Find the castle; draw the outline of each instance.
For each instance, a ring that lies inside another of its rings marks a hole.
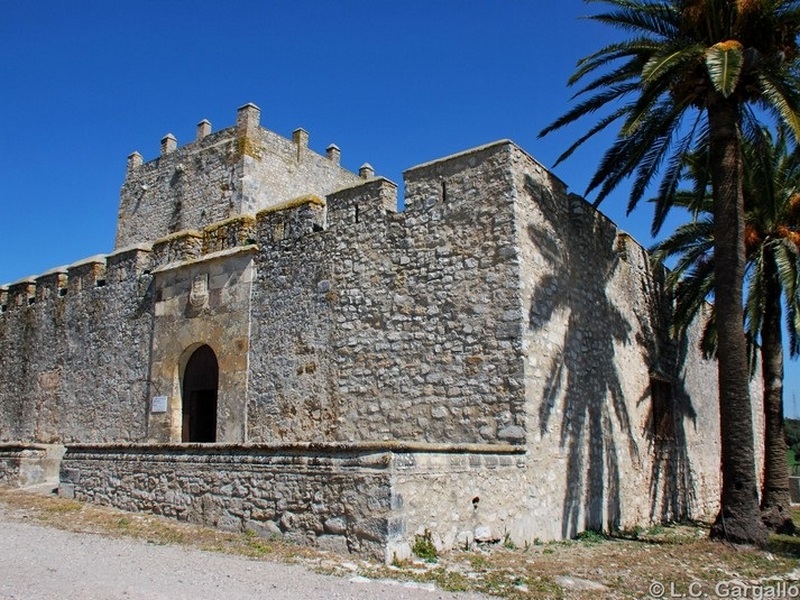
[[[325,157],[308,149],[308,133],[299,128],[289,140],[260,127],[260,110],[250,103],[239,109],[235,126],[215,132],[202,120],[195,141],[179,148],[173,136],[163,138],[159,158],[145,163],[138,153],[130,155],[120,199],[115,251],[0,288],[0,483],[17,486],[59,468],[59,492],[70,497],[285,538],[324,548],[388,559],[408,557],[416,535],[428,531],[440,549],[506,538],[518,543],[570,537],[585,529],[611,529],[714,513],[719,493],[719,421],[716,403],[716,365],[700,358],[694,329],[687,340],[669,338],[670,301],[662,291],[663,276],[639,245],[512,142],[503,140],[406,170],[404,210],[397,210],[397,186],[364,165],[356,175],[339,166],[339,149],[330,145]]]

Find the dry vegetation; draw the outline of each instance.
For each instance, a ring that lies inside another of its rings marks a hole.
[[[28,521],[71,531],[140,539],[153,544],[180,544],[204,550],[237,554],[259,559],[299,563],[317,571],[339,575],[433,582],[443,589],[455,591],[472,590],[507,598],[648,598],[654,582],[664,585],[664,596],[698,594],[702,597],[717,597],[716,589],[731,597],[745,588],[732,589],[733,585],[758,586],[749,590],[749,597],[769,596],[794,597],[793,591],[800,593],[800,537],[774,537],[768,552],[707,541],[708,529],[705,525],[687,524],[626,532],[610,537],[589,533],[574,541],[530,545],[520,549],[507,542],[394,565],[381,565],[339,556],[250,534],[229,533],[146,514],[132,514],[105,507],[89,505],[52,496],[35,495],[13,490],[0,490],[0,505],[8,518]],[[800,522],[799,509],[795,514],[795,521]]]

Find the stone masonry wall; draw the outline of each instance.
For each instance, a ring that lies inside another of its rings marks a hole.
[[[250,103],[239,109],[236,126],[210,134],[210,125],[205,121],[198,126],[198,140],[177,148],[175,138],[163,138],[160,158],[142,164],[142,157],[136,152],[129,157],[127,175],[121,191],[116,240],[116,247],[120,248],[136,243],[148,242],[182,230],[199,229],[235,215],[252,214],[298,196],[309,194],[324,195],[336,189],[357,183],[359,177],[339,166],[338,152],[328,157],[321,156],[308,149],[308,134],[299,129],[291,141],[259,127],[260,110]]]
[[[392,440],[442,442],[521,442],[523,438],[523,370],[518,354],[521,334],[515,274],[512,184],[506,166],[508,144],[498,144],[416,168],[406,174],[406,211],[394,214],[395,186],[379,178],[328,196],[325,229],[310,215],[305,226],[282,223],[286,215],[259,215],[258,276],[253,288],[252,347],[248,424],[250,441],[313,440]],[[305,237],[300,242],[291,236],[300,230]]]
[[[152,316],[150,291],[151,277],[143,273],[140,263],[147,254],[147,248],[131,248],[106,257],[96,257],[8,287],[4,311],[0,316],[0,346],[3,350],[0,366],[0,441],[59,443],[79,441],[137,440],[145,437],[149,372],[149,351]]]
[[[0,487],[17,487],[22,484],[21,467],[26,455],[31,455],[44,456],[44,450],[31,450],[24,446],[3,444],[5,445],[0,445]]]
[[[223,363],[220,393],[224,442],[404,440],[408,441],[523,444],[529,436],[539,445],[551,430],[558,433],[554,464],[565,463],[570,443],[577,458],[585,441],[608,431],[607,414],[638,448],[647,446],[644,409],[618,399],[644,397],[663,349],[651,345],[665,326],[653,302],[656,282],[640,249],[581,201],[567,199],[563,186],[511,142],[500,142],[408,170],[406,177],[406,211],[396,214],[396,186],[385,179],[373,178],[327,196],[304,196],[250,216],[236,217],[198,231],[185,230],[160,239],[148,254],[145,248],[117,253],[103,280],[104,258],[71,267],[68,278],[59,272],[9,287],[0,329],[9,347],[26,349],[8,354],[0,366],[11,385],[3,387],[5,439],[56,441],[136,440],[167,441],[180,439],[180,377],[189,352],[200,344],[210,344]],[[170,410],[162,417],[145,414],[149,397],[169,394]],[[202,277],[210,297],[202,309],[190,307],[190,289]],[[129,400],[104,405],[104,388]],[[575,395],[587,404],[562,411]],[[24,370],[34,368],[38,386]],[[600,399],[611,397],[611,413]],[[574,473],[557,485],[583,477]],[[80,397],[94,400],[81,408]],[[571,426],[560,433],[559,420]]]
[[[164,264],[153,269],[155,295],[151,353],[150,352],[152,395],[167,395],[170,401],[165,414],[149,414],[148,437],[150,441],[180,442],[182,438],[182,375],[188,361],[194,351],[202,345],[208,345],[214,352],[218,365],[217,416],[216,442],[241,443],[246,440],[246,413],[250,335],[251,290],[254,273],[253,257],[257,247],[244,241],[245,245],[228,248],[190,260]]]
[[[361,445],[333,444],[239,445],[113,445],[71,446],[62,462],[60,495],[134,511],[145,511],[234,531],[249,531],[264,537],[275,536],[332,551],[362,555],[389,562],[410,557],[415,536],[429,534],[440,551],[479,542],[501,541],[517,535],[523,524],[531,520],[530,506],[524,501],[514,503],[524,485],[527,460],[522,449],[509,446],[422,446],[391,442]]]
[[[108,445],[100,447],[71,446],[62,461],[60,494],[81,500],[114,506],[129,511],[147,511],[186,521],[205,524],[233,531],[250,531],[264,537],[279,536],[292,541],[346,554],[350,552],[384,560],[390,502],[390,453],[377,451],[343,452],[323,448],[295,449],[273,449],[254,447],[184,444],[169,446]]]
[[[583,529],[611,529],[678,518],[709,516],[719,496],[719,432],[716,408],[716,363],[699,358],[696,328],[685,341],[669,339],[670,303],[663,289],[664,271],[654,270],[644,249],[578,196],[568,195],[564,186],[520,149],[516,150],[519,234],[522,264],[522,294],[525,330],[524,347],[531,462],[529,485],[543,530],[534,533],[542,539],[572,536]],[[667,391],[668,429],[654,422],[654,394]]]
[[[476,542],[494,542],[512,540],[521,545],[533,541],[535,536],[527,535],[536,525],[530,498],[526,491],[526,482],[529,459],[520,447],[491,445],[482,447],[454,448],[452,452],[438,451],[395,454],[392,473],[392,509],[386,553],[386,561],[411,557],[411,547],[417,536],[429,535],[438,550],[462,549]]]
[[[60,462],[65,450],[62,445],[35,445],[0,442],[0,487],[20,487],[50,483],[55,487],[58,481]]]

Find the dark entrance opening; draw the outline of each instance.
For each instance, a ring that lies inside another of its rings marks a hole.
[[[217,393],[219,372],[217,359],[212,349],[207,345],[203,345],[192,354],[187,363],[183,379],[182,394],[182,442],[216,442],[217,408]]]

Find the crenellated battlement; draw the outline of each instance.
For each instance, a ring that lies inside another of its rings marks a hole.
[[[234,126],[212,133],[210,122],[204,119],[198,123],[196,139],[181,147],[174,135],[168,134],[161,140],[159,157],[145,163],[140,152],[133,152],[127,159],[126,178],[121,190],[116,240],[117,248],[154,240],[184,230],[198,230],[238,215],[253,215],[262,210],[278,206],[287,199],[310,195],[321,197],[374,176],[374,169],[365,163],[358,175],[340,167],[341,151],[332,143],[324,156],[309,149],[309,133],[301,128],[296,129],[289,140],[260,126],[261,110],[251,102],[239,108]]]
[[[108,255],[96,255],[0,287],[0,314],[40,303],[45,303],[101,287],[111,287],[149,274],[168,265],[177,265],[236,248],[253,245],[266,247],[284,243],[300,243],[304,237],[329,230],[335,236],[340,228],[383,218],[387,212],[393,212],[397,204],[397,185],[383,178],[372,178],[323,198],[312,194],[301,196],[262,210],[256,214],[237,215],[208,225],[202,229],[186,229],[162,237],[150,243],[137,244],[119,249]]]

